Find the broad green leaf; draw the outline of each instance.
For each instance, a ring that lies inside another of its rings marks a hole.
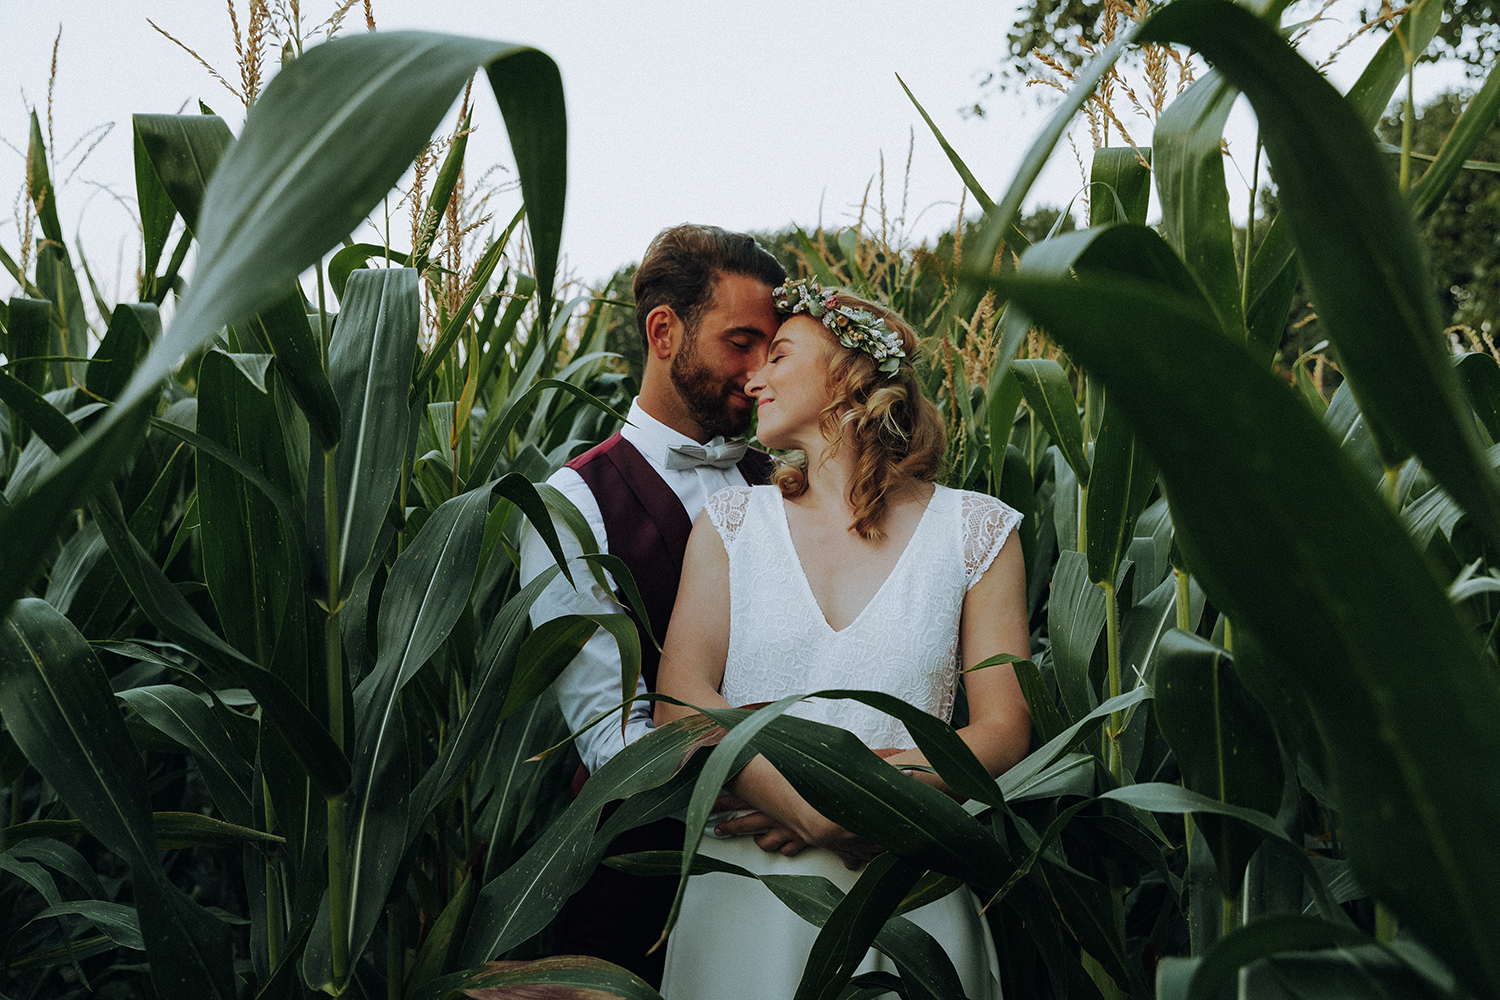
[[[794,1000],[818,1000],[823,997],[835,997],[850,979],[884,924],[923,873],[922,868],[910,860],[886,853],[868,864],[852,888],[832,911],[815,940]]]
[[[142,176],[142,164],[138,155],[136,164],[138,192],[145,188],[152,194],[152,231],[146,233],[147,261],[146,274],[154,274],[156,260],[152,256],[153,245],[158,259],[172,220],[171,213],[160,206],[157,186],[170,200],[170,206],[181,216],[188,231],[197,235],[206,194],[210,181],[235,139],[223,119],[213,115],[134,114],[132,120],[137,149],[144,152],[157,185]]]
[[[58,902],[50,905],[29,919],[27,924],[42,920],[49,920],[68,915],[82,916],[89,926],[96,927],[117,945],[137,950],[145,950],[136,911],[131,906],[100,900],[81,900],[66,903]]]
[[[252,769],[233,747],[227,732],[208,704],[184,688],[170,685],[155,685],[121,691],[118,697],[132,708],[141,718],[192,754],[217,808],[230,822],[240,826],[249,826],[254,817],[250,802]]]
[[[1118,914],[1119,903],[1108,886],[1072,868],[1043,856],[1040,860],[1040,871],[1064,921],[1076,934],[1083,949],[1094,958],[1119,988],[1131,996],[1144,996],[1148,991],[1143,977],[1127,954],[1122,931],[1123,923]]]
[[[1087,558],[1090,579],[1097,584],[1115,581],[1121,561],[1126,555],[1133,539],[1136,520],[1150,502],[1157,476],[1155,465],[1143,447],[1139,446],[1128,420],[1119,408],[1106,402],[1101,427],[1095,441],[1088,504],[1085,515],[1087,526]]]
[[[1223,130],[1239,92],[1214,70],[1195,81],[1164,110],[1153,133],[1154,171],[1162,212],[1161,232],[1205,290],[1226,335],[1241,337],[1246,326],[1241,307],[1240,277],[1236,259],[1222,151]]]
[[[1371,131],[1386,111],[1397,89],[1407,77],[1407,49],[1415,56],[1425,52],[1442,25],[1442,0],[1418,0],[1407,8],[1399,23],[1398,29],[1390,32],[1345,96]]]
[[[501,720],[511,715],[540,695],[574,658],[588,640],[601,626],[592,616],[564,615],[543,623],[535,628],[521,648],[516,672],[500,714]],[[635,635],[635,626],[624,614],[611,617],[623,618],[631,634]],[[639,643],[636,639],[636,655],[639,660]]]
[[[88,328],[81,291],[68,253],[61,243],[46,242],[38,248],[35,266],[36,284],[42,295],[53,303],[53,307],[49,314],[51,325],[48,353],[55,358],[85,358],[88,353]],[[86,376],[82,363],[54,360],[49,363],[54,387],[78,384]]]
[[[1338,350],[1341,369],[1352,384],[1389,467],[1414,452],[1492,538],[1500,538],[1500,481],[1482,460],[1479,443],[1448,358],[1437,307],[1409,211],[1364,121],[1350,104],[1267,25],[1227,0],[1185,0],[1160,9],[1148,22],[1141,38],[1191,44],[1244,92],[1255,110],[1277,182],[1282,213],[1288,217],[1313,301]]]
[[[408,826],[426,818],[409,812],[411,783],[400,692],[447,638],[466,605],[474,577],[491,492],[479,489],[447,501],[435,512],[392,568],[377,622],[378,661],[355,691],[354,772],[347,803],[348,912],[344,922],[350,931],[349,954],[361,955],[382,914],[408,845]],[[321,916],[304,957],[304,975],[311,984],[332,980],[330,926]]]
[[[137,210],[140,217],[144,251],[144,257],[141,267],[143,275],[154,276],[176,215],[176,210],[171,198],[159,177],[143,142],[138,123],[133,123],[133,144]]]
[[[1202,795],[1274,815],[1281,801],[1283,782],[1278,744],[1268,715],[1240,683],[1228,652],[1191,633],[1174,628],[1162,638],[1155,675],[1155,709],[1157,721],[1179,764],[1184,785]],[[1198,819],[1218,866],[1220,886],[1226,897],[1236,898],[1250,857],[1260,845],[1261,838],[1216,816],[1204,815]]]
[[[329,375],[342,416],[342,432],[333,455],[338,493],[336,500],[338,536],[333,542],[339,565],[339,600],[348,596],[357,577],[371,559],[379,532],[405,467],[410,411],[406,403],[419,325],[418,277],[412,269],[361,270],[353,274],[329,351]],[[324,462],[328,453],[314,453],[308,484],[308,526],[317,569],[328,566],[328,543],[324,529]]]
[[[368,260],[378,258],[386,261],[390,264],[406,266],[410,263],[408,254],[385,246],[365,243],[359,243],[342,248],[328,262],[328,274],[329,284],[340,301],[344,296],[349,276],[354,270],[366,267]]]
[[[1089,482],[1090,465],[1084,446],[1084,435],[1076,401],[1067,374],[1056,361],[1044,359],[1022,359],[1010,362],[1009,369],[1017,378],[1027,403],[1059,447],[1081,484],[1086,488]],[[1037,254],[1046,243],[1033,248],[1032,254]],[[1035,258],[1028,254],[1028,262]]]
[[[49,315],[51,304],[45,300],[25,298],[10,298],[9,313],[7,362],[11,376],[39,394],[45,391],[47,378],[47,364],[39,359],[48,355]]]
[[[1081,718],[1094,708],[1097,698],[1090,680],[1090,666],[1095,648],[1106,623],[1106,598],[1103,590],[1091,581],[1088,560],[1084,554],[1072,551],[1060,553],[1052,581],[1048,610],[1049,634],[1054,672],[1064,705],[1071,718]]]
[[[285,386],[305,416],[318,446],[326,450],[339,442],[344,429],[340,405],[323,367],[321,346],[310,325],[303,296],[299,287],[292,287],[286,295],[264,308],[246,323],[276,357],[276,366]]]
[[[749,716],[765,712],[774,715],[749,741],[749,745],[765,755],[814,807],[853,833],[875,840],[892,851],[915,857],[934,870],[967,880],[981,891],[993,892],[1005,881],[1004,848],[952,799],[928,785],[911,779],[877,757],[847,730],[774,713],[772,705]],[[714,710],[708,714],[726,726],[742,725],[745,713],[736,714],[735,710]]]
[[[1090,227],[1121,221],[1144,224],[1148,208],[1151,185],[1151,165],[1152,149],[1148,147],[1139,150],[1126,146],[1097,148],[1094,152],[1090,175]]]
[[[213,598],[226,639],[258,663],[271,664],[290,601],[303,601],[303,565],[300,550],[302,532],[300,522],[285,523],[273,499],[254,483],[204,449],[198,449],[196,471],[204,562],[204,579]],[[203,436],[215,442],[274,481],[280,492],[292,488],[274,400],[248,383],[227,355],[211,350],[200,363],[198,428]]]
[[[478,964],[521,943],[546,926],[572,892],[582,884],[604,853],[615,832],[607,827],[596,835],[601,810],[609,801],[661,789],[681,771],[685,781],[695,774],[682,765],[717,727],[708,719],[698,715],[661,727],[625,748],[586,781],[580,794],[518,862],[482,887],[458,960],[467,965]]]
[[[1494,442],[1500,442],[1500,366],[1493,357],[1477,353],[1466,353],[1455,358],[1454,362],[1464,386],[1473,411]]]
[[[1475,983],[1500,982],[1500,949],[1473,930],[1500,919],[1500,879],[1485,878],[1484,830],[1499,823],[1500,737],[1486,721],[1500,711],[1500,688],[1391,511],[1361,480],[1306,406],[1237,346],[1213,334],[1216,322],[1207,303],[1163,286],[1097,272],[1069,281],[1015,277],[1007,288],[1081,364],[1103,379],[1161,468],[1179,544],[1214,605],[1227,611],[1265,646],[1264,672],[1240,677],[1283,726],[1301,727],[1295,704],[1306,704],[1326,745],[1349,853],[1362,880],[1421,937]],[[1160,239],[1146,230],[1134,231],[1145,252]]]
[[[63,465],[38,495],[0,517],[0,536],[13,535],[17,523],[49,542],[58,520],[109,477],[131,454],[143,415],[159,384],[181,357],[192,354],[223,327],[277,300],[302,272],[360,223],[405,171],[476,68],[487,65],[517,159],[544,300],[549,300],[560,234],[565,172],[565,139],[560,79],[553,61],[534,49],[441,35],[393,32],[343,38],[309,49],[271,81],[248,116],[243,133],[223,159],[206,196],[198,228],[199,248],[193,280],[165,337],[148,354],[109,415],[64,457]],[[7,577],[29,578],[42,559],[41,541],[5,549]],[[17,592],[0,588],[0,607],[7,607]]]
[[[166,998],[233,997],[228,929],[168,882],[156,857],[157,843],[149,805],[145,775],[105,677],[86,642],[70,623],[42,600],[28,599],[13,606],[0,629],[0,710],[12,735],[31,761],[94,836],[131,865],[137,909],[158,995]]]
[[[89,392],[96,397],[112,400],[118,396],[130,379],[140,358],[161,335],[160,315],[155,305],[122,303],[113,310],[106,333],[93,357],[95,363],[88,366],[86,384]]]
[[[1259,959],[1287,951],[1304,952],[1331,947],[1354,947],[1371,942],[1366,935],[1350,927],[1299,914],[1282,913],[1267,916],[1228,932],[1204,957],[1193,971],[1185,996],[1191,1000],[1213,1000],[1221,986],[1233,979],[1241,968]]]

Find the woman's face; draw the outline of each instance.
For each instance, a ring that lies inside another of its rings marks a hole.
[[[797,449],[812,451],[814,445],[823,439],[818,417],[831,402],[827,384],[827,370],[833,347],[831,337],[820,322],[803,313],[787,319],[778,330],[770,346],[766,364],[750,378],[745,391],[758,401],[757,438],[766,446],[780,450]]]

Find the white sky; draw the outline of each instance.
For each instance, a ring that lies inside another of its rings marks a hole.
[[[701,0],[656,0],[649,4],[594,0],[426,0],[373,0],[379,29],[421,28],[524,42],[547,51],[561,66],[569,114],[569,185],[563,247],[569,272],[585,282],[602,281],[618,266],[636,259],[657,230],[680,221],[702,221],[740,230],[849,225],[884,153],[887,213],[899,215],[909,137],[914,136],[906,230],[915,239],[930,238],[952,225],[962,189],[959,179],[895,79],[900,74],[994,198],[1002,194],[1047,111],[1036,105],[1036,91],[986,96],[987,118],[964,118],[958,111],[980,97],[980,80],[1002,60],[1014,5],[968,0],[712,3]],[[0,246],[18,255],[18,226],[30,106],[39,109],[45,130],[52,42],[61,26],[52,126],[60,215],[71,244],[77,234],[107,300],[131,297],[140,242],[135,223],[130,114],[194,111],[200,97],[239,130],[244,108],[190,56],[151,29],[147,17],[193,48],[235,84],[239,79],[226,5],[215,0],[60,0],[47,4],[0,0],[0,37],[8,41],[0,69],[0,136],[17,150],[0,146]],[[510,164],[502,123],[482,80],[468,156],[471,177],[492,163]],[[1064,142],[1029,203],[1063,204],[1082,184],[1072,153]],[[1366,58],[1358,49],[1342,58],[1334,79],[1346,87]],[[1254,135],[1248,113],[1230,131],[1231,147],[1248,151]],[[333,0],[302,0],[311,27],[333,10]],[[508,193],[494,205],[497,228],[513,213],[520,195]],[[1331,27],[1324,53],[1354,27],[1346,21]],[[343,31],[365,30],[358,3]],[[83,152],[110,122],[112,127],[80,166]],[[1090,137],[1081,124],[1074,133],[1085,157]],[[15,288],[4,274],[0,296]]]

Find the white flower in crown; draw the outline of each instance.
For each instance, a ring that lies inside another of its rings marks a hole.
[[[822,322],[837,338],[844,348],[863,350],[879,362],[879,371],[889,374],[897,372],[901,358],[906,357],[899,335],[881,318],[864,308],[841,304],[836,290],[822,288],[814,278],[791,280],[773,290],[774,303],[780,312],[792,314],[804,313]]]

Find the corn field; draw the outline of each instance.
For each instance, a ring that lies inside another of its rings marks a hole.
[[[1439,0],[1408,6],[1351,91],[1341,96],[1280,34],[1281,3],[1175,0],[1121,16],[1111,44],[1065,84],[1066,95],[998,201],[935,129],[982,217],[943,252],[907,252],[862,229],[801,235],[791,249],[804,272],[892,302],[923,334],[925,376],[950,425],[949,483],[990,492],[1022,512],[1033,656],[1015,664],[1034,719],[1033,753],[993,781],[948,726],[888,698],[846,691],[900,717],[962,803],[891,771],[849,734],[767,709],[714,711],[661,728],[612,759],[569,801],[573,753],[549,683],[598,627],[617,636],[631,693],[641,642],[624,614],[529,624],[530,604],[556,573],[629,574],[584,537],[587,566],[564,566],[548,509],[583,524],[545,477],[618,427],[635,387],[605,340],[629,303],[557,291],[566,185],[566,112],[558,66],[535,48],[451,36],[383,31],[307,47],[260,91],[238,136],[210,115],[137,115],[132,128],[144,266],[137,302],[95,302],[107,329],[89,331],[79,270],[61,234],[41,124],[33,117],[27,176],[36,243],[0,257],[22,291],[1,306],[0,721],[5,997],[305,998],[658,997],[623,968],[550,951],[550,921],[597,864],[685,877],[716,864],[694,850],[604,858],[619,831],[683,811],[695,831],[737,764],[763,753],[830,819],[889,848],[846,896],[819,879],[782,877],[771,890],[822,931],[796,998],[961,997],[943,949],[901,914],[967,884],[982,897],[1010,998],[1492,998],[1500,995],[1500,586],[1500,366],[1488,354],[1451,355],[1416,235],[1500,109],[1500,74],[1492,71],[1425,172],[1377,147],[1373,127],[1440,26]],[[1023,199],[1077,113],[1094,115],[1124,53],[1191,51],[1211,68],[1165,99],[1150,140],[1098,148],[1090,166],[1089,227],[1025,244],[1012,240]],[[463,191],[464,129],[429,145],[454,103],[489,100],[507,124],[525,208],[472,253]],[[1220,142],[1237,95],[1253,106],[1282,207],[1258,239],[1236,242]],[[1326,399],[1307,365],[1273,368],[1299,276],[1307,283],[1343,383]],[[430,167],[404,247],[348,241],[419,157]],[[516,546],[526,519],[545,535],[559,566],[522,587]],[[901,974],[851,974],[869,946],[889,954]],[[1144,224],[1153,184],[1163,218]]]

